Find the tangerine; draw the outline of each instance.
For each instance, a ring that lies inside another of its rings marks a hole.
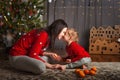
[[[81,69],[75,69],[75,73],[77,73],[78,74],[80,70],[81,72]]]
[[[90,69],[96,72],[97,70],[98,69],[94,66]]]
[[[89,70],[85,69],[84,72],[85,74],[89,74],[91,72]]]
[[[84,71],[80,70],[78,73],[80,77],[84,78],[85,76],[85,75]]]
[[[95,75],[96,73],[94,70],[90,70],[90,73],[91,75]]]

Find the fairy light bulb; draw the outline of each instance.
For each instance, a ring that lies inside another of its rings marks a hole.
[[[53,2],[51,1],[53,0],[48,0],[49,3]]]

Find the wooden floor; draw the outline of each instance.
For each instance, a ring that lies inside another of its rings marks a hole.
[[[91,54],[92,61],[95,62],[120,62],[120,54]]]

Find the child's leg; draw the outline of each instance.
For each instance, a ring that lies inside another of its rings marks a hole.
[[[87,57],[86,58],[82,58],[81,60],[67,64],[66,67],[67,68],[75,68],[79,67],[83,65],[87,65],[90,64],[91,60],[91,58]]]
[[[37,74],[39,74],[45,71],[46,69],[46,68],[45,64],[41,61],[27,56],[9,56],[9,60],[11,65],[12,66],[17,69],[20,70],[30,72]]]

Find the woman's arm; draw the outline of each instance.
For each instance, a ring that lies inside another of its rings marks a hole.
[[[50,52],[43,52],[44,57],[45,56],[49,56],[55,60],[60,61],[61,61],[62,57],[58,55],[56,54],[58,53]]]
[[[39,57],[41,55],[42,57],[43,53],[43,49],[42,51],[43,45],[44,47],[47,41],[48,37],[48,36],[47,32],[43,31],[41,32],[40,33],[35,35],[33,43],[31,46],[31,48],[29,50],[29,54],[27,54],[31,57],[42,61],[45,62],[44,60]]]

